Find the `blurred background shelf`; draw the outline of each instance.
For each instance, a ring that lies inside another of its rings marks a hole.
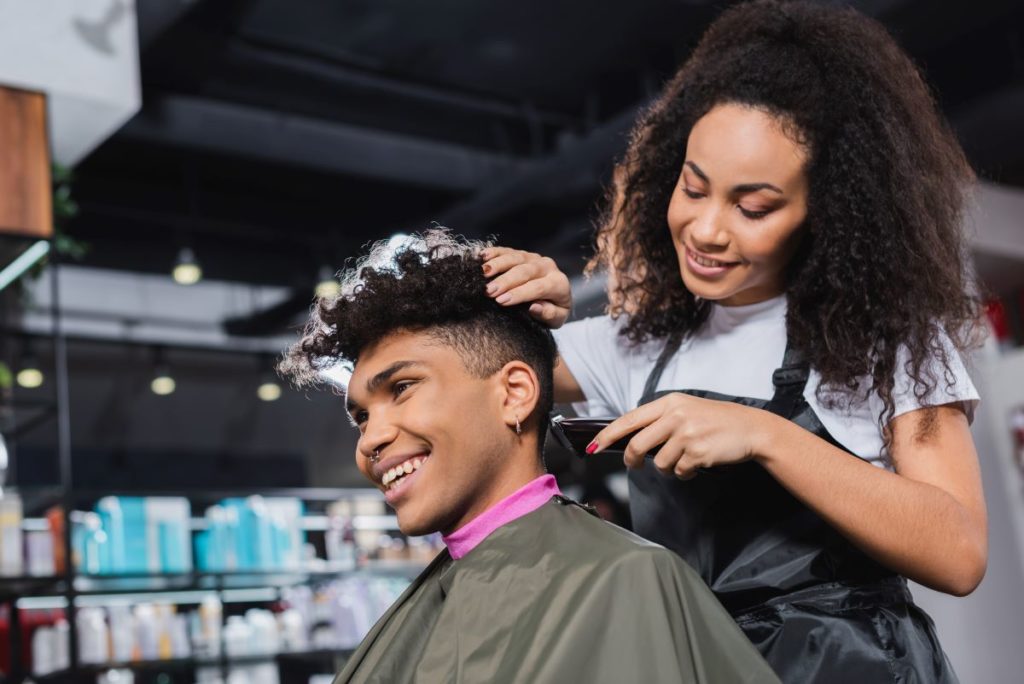
[[[145,660],[97,664],[83,664],[72,670],[63,670],[42,675],[32,675],[33,680],[41,684],[45,682],[57,684],[61,682],[75,682],[87,679],[93,680],[98,675],[111,670],[128,670],[139,675],[157,675],[161,673],[183,674],[202,668],[224,670],[271,663],[286,667],[298,665],[335,667],[337,663],[344,662],[354,651],[350,649],[310,649],[312,650],[249,655],[217,658],[179,658],[159,660]],[[6,684],[6,679],[0,679],[0,684]]]

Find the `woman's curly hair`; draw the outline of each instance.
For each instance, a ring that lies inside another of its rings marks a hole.
[[[967,270],[968,256],[960,219],[976,179],[964,154],[941,115],[919,71],[881,25],[854,10],[779,0],[757,0],[728,9],[711,25],[692,54],[637,123],[611,189],[595,237],[595,255],[588,267],[610,270],[610,315],[629,314],[622,333],[633,342],[695,332],[708,317],[710,306],[684,288],[666,219],[671,194],[675,191],[691,128],[715,106],[724,103],[747,105],[776,116],[793,139],[807,148],[809,196],[803,243],[786,271],[787,336],[821,375],[827,402],[854,398],[865,376],[885,404],[879,425],[884,429],[894,414],[893,390],[899,349],[906,349],[906,370],[920,399],[940,382],[927,370],[932,357],[945,365],[945,382],[951,382],[943,332],[948,333],[957,353],[977,343],[979,303]]]
[[[301,338],[286,353],[277,370],[299,386],[319,385],[324,381],[321,372],[339,363],[354,367],[364,349],[398,331],[423,331],[456,349],[469,372],[480,378],[490,376],[512,360],[523,360],[535,370],[540,384],[540,397],[534,413],[543,434],[553,402],[553,368],[557,352],[551,331],[528,314],[528,305],[502,307],[487,295],[480,251],[490,244],[458,237],[443,228],[404,238],[397,247],[390,241],[375,242],[366,256],[340,274],[342,288],[336,297],[318,299]]]

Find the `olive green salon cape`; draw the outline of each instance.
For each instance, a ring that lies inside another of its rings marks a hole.
[[[425,684],[586,683],[778,683],[776,676],[696,573],[673,553],[603,521],[564,497],[556,496],[540,508],[495,530],[457,562],[444,550],[375,625],[333,683]]]

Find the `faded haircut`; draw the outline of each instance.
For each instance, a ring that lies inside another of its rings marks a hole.
[[[506,307],[498,304],[486,294],[487,278],[483,275],[481,253],[490,243],[466,239],[445,229],[432,229],[406,239],[396,249],[390,240],[374,243],[365,256],[339,274],[341,289],[336,297],[317,299],[301,338],[287,351],[277,370],[299,387],[323,385],[323,371],[340,364],[353,369],[364,349],[398,331],[424,332],[455,350],[472,376],[487,378],[511,361],[520,360],[532,367],[540,382],[540,397],[534,412],[542,439],[553,403],[553,369],[557,353],[551,331],[528,314],[528,304]]]

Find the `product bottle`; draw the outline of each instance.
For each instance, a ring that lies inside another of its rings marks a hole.
[[[106,573],[117,573],[124,572],[128,565],[126,558],[126,544],[124,520],[119,497],[109,496],[99,500],[96,505],[96,510],[107,539],[107,543],[103,550],[101,564]]]
[[[109,610],[112,656],[114,662],[125,663],[133,660],[135,653],[135,621],[129,606],[111,606]]]
[[[21,526],[23,517],[22,504],[20,497],[16,494],[4,491],[0,496],[0,576],[12,577],[22,575],[24,571],[22,530]]]
[[[65,619],[61,618],[55,622],[54,626],[55,636],[53,642],[53,663],[56,670],[63,670],[70,667],[70,625]]]
[[[160,656],[160,641],[159,626],[156,612],[152,604],[138,604],[134,610],[138,647],[141,660],[157,660]]]
[[[77,619],[80,661],[84,664],[103,664],[109,661],[109,637],[103,610],[99,608],[83,608],[78,612]]]
[[[205,596],[199,607],[200,632],[202,641],[201,645],[202,653],[197,655],[213,658],[219,657],[221,653],[221,637],[223,614],[221,601],[215,596]]]
[[[42,676],[58,670],[54,661],[54,644],[56,637],[56,631],[53,627],[45,626],[39,626],[32,634],[32,669],[35,675]]]

